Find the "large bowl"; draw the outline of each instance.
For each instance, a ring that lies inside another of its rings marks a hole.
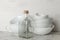
[[[29,31],[35,33],[35,34],[44,35],[50,33],[54,27],[54,24],[52,27],[42,28],[34,27],[36,28],[29,28]]]
[[[33,27],[37,27],[44,28],[51,27],[52,23],[53,22],[49,23],[45,23],[43,22],[39,23],[35,22],[31,22],[31,26]]]
[[[32,21],[31,22],[31,26],[38,27],[51,27],[52,23],[52,21],[49,17],[48,19],[44,19],[43,21],[43,19]]]

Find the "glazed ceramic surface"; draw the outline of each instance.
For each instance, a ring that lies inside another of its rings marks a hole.
[[[31,32],[42,35],[50,33],[54,27],[53,25],[52,27],[53,23],[52,25],[52,20],[49,16],[48,18],[48,15],[40,15],[39,13],[37,14],[36,14],[32,16],[33,20],[31,22],[31,26],[33,27],[29,27],[30,32]]]
[[[23,37],[27,38],[32,37],[31,33],[29,31],[29,27],[31,27],[31,23],[30,23],[32,19],[31,18],[29,15],[20,15],[22,16],[17,16],[15,19],[11,20],[11,24],[15,24],[15,27],[13,26],[9,28],[15,33],[19,32],[18,33],[19,37]],[[16,27],[16,25],[17,25],[17,26]]]
[[[30,32],[32,32],[36,34],[43,35],[50,33],[54,27],[54,24],[52,27],[42,28],[37,28],[39,27],[33,28],[30,27]]]
[[[15,32],[15,33],[19,31],[21,33],[25,31],[26,30],[24,26],[25,26],[25,17],[26,19],[25,15],[20,15],[22,16],[18,16],[11,20],[10,23],[12,24],[10,28],[13,29],[11,30]]]
[[[52,22],[51,18],[48,17],[48,15],[43,15],[37,14],[32,16],[27,16],[27,17],[24,15],[19,16],[12,20],[11,23],[14,24],[18,25],[18,28],[17,31],[20,33],[18,34],[22,36],[23,35],[27,36],[24,34],[26,31],[29,31],[37,34],[46,34],[50,33],[53,28],[53,25],[51,28]],[[10,28],[13,29],[14,32],[16,29],[15,29],[12,27]],[[15,28],[17,28],[16,26]],[[27,29],[28,26],[28,30]],[[27,24],[26,25],[26,23],[27,23]]]
[[[35,15],[31,18],[33,18],[33,21],[31,21],[31,25],[34,27],[43,27],[41,28],[46,27],[51,27],[52,23],[52,19],[47,16],[49,15],[43,15],[37,14],[39,15]]]

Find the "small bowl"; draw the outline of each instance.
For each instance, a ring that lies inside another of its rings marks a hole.
[[[45,19],[48,18],[48,15],[43,14],[39,14],[39,12],[37,16],[37,13],[31,17],[35,20]]]
[[[36,34],[43,35],[50,33],[54,27],[54,24],[52,27],[42,28],[34,27],[36,28],[30,28],[30,32],[32,32]]]

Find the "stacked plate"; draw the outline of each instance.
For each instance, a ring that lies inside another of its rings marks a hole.
[[[34,15],[34,17],[32,17],[33,19],[31,22],[31,26],[33,27],[30,27],[30,31],[37,34],[47,34],[51,32],[53,28],[52,23],[51,17],[50,19],[48,16],[49,15],[42,15],[38,14],[40,15]]]

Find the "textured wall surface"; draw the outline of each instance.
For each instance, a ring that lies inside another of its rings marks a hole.
[[[29,10],[31,14],[38,13],[43,14],[47,14],[54,19],[54,21],[56,25],[56,27],[55,27],[57,31],[60,31],[60,0],[0,0],[0,29],[1,31],[5,31],[7,26],[8,27],[9,27],[8,24],[9,26],[9,21],[16,16],[22,14],[24,12],[21,12],[25,9],[28,9]]]

